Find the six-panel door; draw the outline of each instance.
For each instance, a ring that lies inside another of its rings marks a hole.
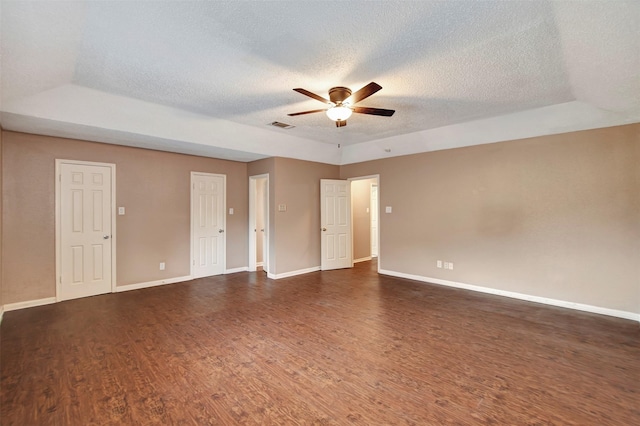
[[[321,179],[321,269],[326,270],[352,267],[351,220],[351,211],[350,207],[351,199],[350,190],[351,182],[342,180]]]
[[[223,176],[200,173],[192,173],[192,274],[194,278],[222,274],[225,270],[225,240],[224,236],[225,228],[225,208],[224,204],[225,198],[225,180]]]
[[[59,300],[65,300],[96,295],[110,292],[112,287],[112,237],[111,233],[112,219],[112,190],[111,167],[101,166],[60,163],[60,260],[61,270]]]

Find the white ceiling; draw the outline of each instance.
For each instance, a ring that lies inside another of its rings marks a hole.
[[[0,1],[1,126],[5,129],[246,161],[274,155],[340,164],[406,154],[557,133],[640,122],[640,1],[629,1],[361,1]],[[288,118],[287,113],[323,108],[323,104],[291,90],[299,86],[326,97],[329,88],[340,85],[356,90],[374,80],[384,88],[358,105],[397,110],[393,118],[355,114],[339,129],[322,113]],[[275,120],[297,126],[287,131],[268,125]]]

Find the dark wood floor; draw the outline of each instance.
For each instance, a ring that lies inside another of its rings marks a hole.
[[[634,322],[376,275],[374,265],[367,261],[350,270],[313,273],[272,282],[261,273],[240,273],[154,288],[94,297],[6,313],[1,326],[1,425],[210,424],[485,424],[640,425],[640,326]]]

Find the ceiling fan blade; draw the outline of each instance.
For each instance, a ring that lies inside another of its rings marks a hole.
[[[356,113],[375,115],[390,117],[391,116],[395,113],[395,110],[383,109],[379,108],[359,107],[351,107],[352,111]]]
[[[334,123],[336,123],[336,127],[343,127],[347,125],[347,121],[345,120],[339,120]]]
[[[351,106],[362,100],[370,96],[383,88],[375,82],[371,82],[353,94],[344,101],[344,103],[349,103]]]
[[[301,88],[294,88],[293,90],[297,92],[327,104],[332,104],[330,101],[324,98],[305,89]]]
[[[320,109],[316,110],[313,110],[301,112],[295,113],[286,114],[289,116],[295,116],[307,114],[313,113],[322,112],[326,111],[326,109]]]

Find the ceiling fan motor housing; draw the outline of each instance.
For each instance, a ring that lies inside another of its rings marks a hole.
[[[344,100],[351,96],[352,92],[349,88],[338,86],[340,87],[334,87],[329,90],[330,101],[337,105],[341,104]]]

